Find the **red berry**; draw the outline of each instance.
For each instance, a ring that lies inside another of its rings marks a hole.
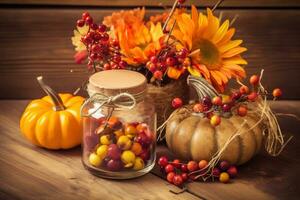
[[[181,4],[184,4],[186,0],[179,0],[177,1]]]
[[[109,35],[107,33],[103,33],[101,37],[101,41],[104,41],[105,42],[109,40]]]
[[[213,168],[212,173],[213,176],[215,177],[219,177],[220,173],[221,173],[220,169],[217,168]]]
[[[114,69],[118,69],[118,65],[115,63],[111,63],[111,68]]]
[[[249,88],[248,87],[244,85],[245,86],[241,86],[239,90],[241,94],[248,94],[249,92]]]
[[[184,172],[188,172],[187,164],[182,164],[181,167],[181,171]]]
[[[100,32],[102,32],[102,33],[106,31],[107,27],[103,24],[100,24],[102,25],[98,25],[100,26],[98,27]]]
[[[82,19],[85,20],[87,20],[85,19],[91,15],[87,12],[84,12],[82,15]]]
[[[171,172],[167,174],[167,180],[169,183],[173,183],[173,181],[175,174],[174,172]]]
[[[235,178],[237,176],[238,172],[236,166],[230,166],[228,170],[227,171],[228,175],[229,173],[230,178]]]
[[[239,116],[243,117],[247,115],[247,107],[245,106],[239,106],[237,110],[237,112]]]
[[[79,27],[83,27],[85,23],[85,21],[81,19],[77,20],[77,26]]]
[[[119,65],[121,69],[125,69],[127,66],[127,62],[122,60],[119,62]]]
[[[188,50],[185,48],[181,49],[178,53],[177,56],[182,59],[186,58],[188,54]]]
[[[241,97],[241,93],[238,91],[239,92],[235,92],[231,95],[231,99],[236,100],[237,100]]]
[[[163,80],[162,79],[163,74],[162,71],[158,70],[156,70],[153,75],[154,77],[155,78],[159,80]]]
[[[172,101],[172,106],[175,110],[176,109],[182,106],[183,104],[183,103],[182,99],[177,97],[178,98],[174,98]]]
[[[95,53],[91,53],[90,58],[92,60],[96,60],[98,57],[99,56]]]
[[[194,161],[189,161],[187,165],[188,170],[191,172],[196,171],[198,168],[198,163]]]
[[[86,35],[82,37],[82,42],[87,45],[91,43],[92,42],[92,38],[88,35]]]
[[[247,96],[248,100],[253,101],[255,101],[258,96],[259,95],[255,92],[252,92]]]
[[[149,66],[149,70],[152,72],[155,72],[157,69],[155,64],[153,63],[152,62]]]
[[[93,22],[93,18],[89,16],[85,18],[85,20],[86,24],[91,25]]]
[[[91,29],[93,30],[97,30],[98,29],[98,25],[94,23],[90,25]]]
[[[219,165],[219,166],[222,171],[226,171],[230,166],[229,162],[227,161],[221,161]]]
[[[257,85],[259,82],[259,76],[255,75],[252,75],[250,78],[249,82],[253,85]]]
[[[277,89],[274,89],[272,93],[274,97],[278,97],[282,96],[282,92],[280,88],[275,88]]]
[[[223,104],[222,106],[222,110],[225,112],[229,112],[231,109],[231,108],[230,104]]]
[[[188,174],[186,173],[182,173],[181,176],[184,182],[188,180]]]
[[[91,47],[92,52],[97,53],[101,50],[101,49],[100,45],[96,44],[92,45],[92,49]]]
[[[168,57],[166,60],[166,64],[169,66],[173,66],[175,63],[175,59],[172,57]]]
[[[212,103],[210,97],[203,97],[202,100],[202,104],[207,107],[209,108],[207,109],[210,109],[212,105]]]
[[[117,55],[116,54],[113,58],[113,60],[115,63],[119,63],[121,60],[121,56]]]
[[[113,39],[111,42],[112,45],[116,47],[117,46],[119,46],[119,41],[117,39]]]
[[[219,96],[217,96],[212,99],[212,104],[215,105],[219,106],[222,105],[222,98]]]
[[[179,159],[175,159],[174,161],[173,159],[172,165],[176,168],[180,169],[181,167],[180,160]]]
[[[155,64],[159,61],[158,60],[156,56],[152,56],[150,59],[151,62]]]
[[[167,164],[165,167],[165,172],[167,173],[174,172],[174,166],[170,164]]]
[[[109,63],[105,63],[103,67],[105,71],[106,70],[110,70],[111,68],[110,64]]]
[[[181,176],[182,175],[175,175],[173,179],[173,184],[177,186],[181,186],[183,184],[183,180]]]
[[[158,165],[161,167],[166,167],[164,166],[168,165],[168,158],[165,156],[161,156],[163,157],[160,157],[158,161]]]
[[[93,34],[93,37],[95,41],[99,41],[101,39],[101,35],[97,32]]]

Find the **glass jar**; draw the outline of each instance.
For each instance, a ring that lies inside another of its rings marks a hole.
[[[82,107],[83,125],[83,149],[82,160],[84,165],[89,171],[98,176],[106,178],[119,179],[125,179],[132,178],[144,175],[154,167],[155,161],[156,131],[156,115],[154,105],[150,98],[146,94],[147,80],[142,74],[133,71],[123,70],[108,70],[96,73],[90,77],[87,89],[90,97],[86,101]]]

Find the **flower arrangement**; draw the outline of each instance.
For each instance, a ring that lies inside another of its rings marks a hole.
[[[220,17],[215,16],[213,12],[215,8],[199,12],[195,6],[191,6],[191,14],[184,6],[185,0],[176,0],[170,12],[166,12],[159,15],[150,16],[149,20],[145,19],[145,8],[139,8],[131,10],[116,12],[110,16],[106,16],[101,24],[96,24],[90,14],[86,12],[82,14],[82,18],[77,21],[77,27],[72,38],[72,42],[76,49],[75,59],[78,64],[87,59],[87,63],[88,69],[94,72],[102,70],[119,69],[128,69],[138,71],[146,75],[150,82],[160,86],[168,83],[173,80],[177,80],[186,74],[191,74],[194,76],[203,77],[219,91],[223,92],[228,82],[232,78],[243,79],[246,75],[243,66],[248,63],[240,55],[248,49],[240,46],[243,40],[233,40],[235,30],[228,20],[222,21]]]

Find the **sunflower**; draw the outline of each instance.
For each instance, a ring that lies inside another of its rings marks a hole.
[[[192,10],[191,14],[184,13],[176,17],[177,25],[172,34],[181,42],[184,47],[188,49],[190,53],[191,65],[187,68],[191,74],[195,76],[202,76],[212,84],[215,88],[221,92],[223,92],[226,85],[231,78],[235,78],[240,79],[246,76],[245,71],[241,65],[247,64],[246,60],[243,59],[240,54],[246,51],[247,49],[240,46],[242,44],[242,40],[231,40],[236,30],[230,27],[229,19],[220,25],[220,20],[214,16],[211,10],[207,8],[207,15],[198,12],[195,6],[192,6]]]
[[[127,11],[123,11],[115,13],[111,16],[105,18],[103,23],[111,28],[113,36],[117,38],[120,44],[121,52],[124,56],[123,59],[129,64],[135,66],[145,64],[148,60],[151,55],[155,54],[156,51],[160,49],[160,39],[163,35],[161,23],[154,24],[151,21],[148,27],[144,20],[145,8],[142,9],[136,9]]]

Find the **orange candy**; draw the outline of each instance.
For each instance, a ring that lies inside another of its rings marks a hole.
[[[113,116],[109,118],[108,123],[109,127],[112,128],[119,124],[120,122],[118,118]]]
[[[140,133],[146,130],[147,130],[148,127],[147,124],[143,123],[139,123],[136,127],[136,130]]]
[[[142,153],[142,147],[140,143],[134,142],[131,148],[131,151],[135,153],[134,154],[138,156],[139,155]]]

